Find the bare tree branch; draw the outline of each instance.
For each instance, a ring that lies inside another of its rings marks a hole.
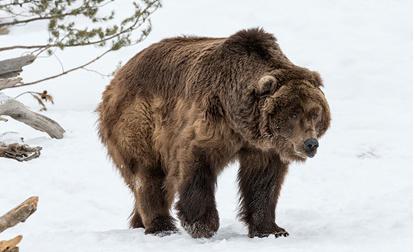
[[[15,88],[19,87],[32,85],[45,81],[53,79],[77,70],[80,69],[81,69],[93,63],[101,58],[108,53],[114,49],[110,49],[106,51],[105,51],[95,58],[81,65],[64,71],[58,74],[54,75],[41,79],[31,82],[21,84],[10,87],[8,88]]]
[[[31,22],[43,20],[48,20],[57,18],[61,18],[63,17],[73,15],[71,16],[76,16],[75,14],[71,13],[64,13],[64,14],[52,16],[44,16],[22,20],[15,20],[10,22],[0,23],[0,27],[13,26],[11,25],[25,24]]]

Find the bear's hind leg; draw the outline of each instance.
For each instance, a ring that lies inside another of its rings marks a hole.
[[[163,172],[158,169],[154,171],[141,171],[136,174],[136,181],[134,189],[134,195],[136,199],[136,209],[137,215],[132,217],[140,217],[145,228],[145,234],[168,235],[177,231],[174,223],[174,219],[170,214],[170,204],[166,197],[167,194],[164,189],[164,181],[165,177]]]
[[[137,209],[136,210],[135,206],[130,217],[130,227],[134,229],[137,228],[144,228],[144,225],[141,217]]]

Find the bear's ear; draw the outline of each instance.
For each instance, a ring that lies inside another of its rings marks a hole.
[[[323,86],[323,82],[321,77],[319,73],[315,71],[311,71],[311,74],[313,78],[312,77],[313,81],[312,84],[316,87],[321,87]]]
[[[261,97],[263,96],[267,96],[275,92],[277,86],[277,82],[276,78],[270,75],[265,75],[259,80],[255,87],[256,95]]]
[[[271,34],[266,32],[261,28],[254,28],[240,31],[227,38],[223,45],[225,49],[227,49],[234,53],[248,53],[248,55],[255,54],[264,59],[268,59],[272,57],[271,50],[280,50],[276,42],[276,38]]]

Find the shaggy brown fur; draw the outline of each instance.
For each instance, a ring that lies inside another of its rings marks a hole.
[[[228,163],[235,159],[240,161],[239,179],[241,202],[240,218],[249,227],[249,236],[288,235],[286,231],[275,224],[275,210],[280,189],[289,164],[293,160],[302,161],[315,154],[317,146],[306,141],[320,137],[329,127],[330,117],[329,108],[321,89],[321,79],[317,73],[297,66],[290,62],[280,49],[274,36],[259,29],[241,30],[228,38],[177,37],[163,40],[143,50],[121,68],[103,94],[103,99],[98,108],[99,116],[99,132],[102,140],[125,181],[135,195],[135,205],[130,223],[133,228],[144,227],[146,233],[164,234],[177,231],[169,210],[177,192],[179,199],[176,206],[181,224],[192,237],[210,237],[218,230],[219,220],[215,200],[216,177]]]

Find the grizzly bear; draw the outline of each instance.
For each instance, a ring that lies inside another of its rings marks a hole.
[[[144,228],[146,234],[164,235],[176,232],[175,221],[169,211],[176,195],[178,199],[176,204],[177,216],[185,230],[194,238],[209,238],[215,234],[219,226],[219,220],[215,199],[215,189],[217,177],[227,164],[235,160],[239,161],[238,181],[240,190],[240,218],[248,227],[249,237],[288,236],[287,232],[275,223],[275,210],[281,187],[289,165],[293,161],[303,161],[315,155],[318,147],[318,140],[328,129],[330,121],[329,106],[321,89],[322,81],[318,73],[295,65],[283,54],[274,36],[259,29],[242,30],[227,38],[193,37],[185,36],[165,39],[146,48],[131,59],[121,68],[103,93],[102,101],[98,108],[100,137],[110,156],[136,198],[130,222],[131,228]]]

